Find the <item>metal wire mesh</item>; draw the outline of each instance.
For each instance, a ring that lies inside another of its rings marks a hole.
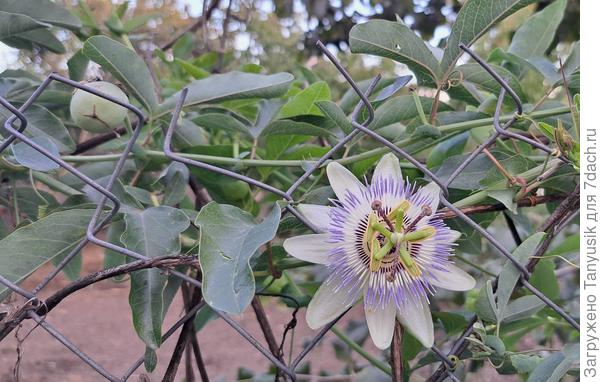
[[[9,137],[0,144],[0,153],[17,139],[34,149],[97,191],[102,195],[87,228],[86,235],[40,283],[29,292],[0,274],[0,283],[27,300],[0,333],[0,341],[24,320],[30,319],[34,321],[98,373],[110,381],[126,381],[144,361],[143,355],[120,377],[108,371],[75,345],[45,319],[49,310],[46,302],[39,299],[39,293],[89,242],[132,258],[140,263],[153,260],[141,254],[98,238],[96,234],[110,222],[120,209],[120,202],[112,192],[113,186],[120,175],[144,124],[144,114],[137,108],[87,86],[55,74],[50,74],[19,109],[0,97],[0,104],[13,114],[5,121],[4,128]],[[376,77],[364,93],[332,53],[319,42],[319,47],[358,95],[360,100],[350,118],[354,130],[341,139],[324,155],[315,162],[286,190],[281,190],[270,185],[227,169],[184,157],[171,150],[171,142],[187,93],[187,88],[182,91],[165,136],[163,151],[169,159],[190,166],[212,171],[247,183],[271,193],[287,201],[286,210],[316,233],[316,228],[294,207],[295,201],[292,195],[308,178],[330,160],[335,153],[361,134],[368,136],[414,166],[441,188],[440,202],[443,206],[478,232],[521,272],[520,286],[530,291],[579,331],[579,325],[576,320],[527,281],[535,265],[524,266],[486,230],[448,200],[448,187],[478,155],[502,136],[519,140],[550,154],[555,152],[544,144],[508,130],[519,118],[523,111],[522,103],[517,95],[503,79],[484,61],[465,46],[460,47],[488,72],[501,87],[494,116],[494,133],[470,154],[462,164],[446,179],[442,181],[424,165],[404,150],[368,128],[374,117],[374,107],[368,98],[381,77]],[[107,183],[103,186],[23,134],[28,122],[24,113],[39,97],[53,80],[96,95],[126,108],[137,116],[137,121]],[[214,310],[216,314],[228,324],[270,361],[290,380],[296,381],[296,370],[301,362],[345,313],[324,327],[288,365],[279,352],[264,346],[226,313]],[[427,381],[459,380],[452,372],[457,364],[456,360],[467,347],[467,338],[473,331],[477,318],[473,317],[466,329],[454,342],[447,354],[434,346],[431,350],[441,361],[440,367]],[[200,301],[163,335],[163,342],[195,316],[204,303]],[[505,125],[500,125],[500,112],[506,93],[514,102],[517,111]],[[170,274],[180,278],[194,287],[200,288],[202,282],[163,264],[163,269]],[[367,119],[359,123],[359,117],[365,109],[367,113]],[[106,211],[107,204],[111,209]]]

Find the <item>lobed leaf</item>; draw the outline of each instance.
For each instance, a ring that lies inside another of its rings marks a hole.
[[[250,259],[260,246],[273,239],[276,233],[280,217],[280,207],[276,203],[268,216],[260,223],[256,223],[252,215],[236,207],[228,205],[222,205],[212,202],[202,208],[196,219],[196,225],[200,227],[200,238],[199,259],[203,274],[202,287],[203,295],[207,303],[213,308],[233,314],[241,314],[250,303],[254,295],[255,287],[254,277],[249,264]]]

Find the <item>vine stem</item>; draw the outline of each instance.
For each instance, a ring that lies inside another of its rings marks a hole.
[[[255,159],[251,159],[241,160],[233,158],[211,156],[207,155],[203,156],[198,155],[195,159],[209,161],[216,164],[244,164],[248,166],[262,166],[272,167],[277,166],[288,166],[301,167],[306,161],[267,161]],[[438,127],[442,134],[449,134],[468,130],[484,126],[491,126],[495,119],[491,118],[483,118],[470,121],[452,123]],[[124,128],[120,128],[112,132],[97,136],[79,144],[73,154],[80,154],[118,137],[125,132]],[[389,151],[389,148],[379,148],[339,160],[340,164],[347,164],[357,162]],[[544,110],[540,110],[529,114],[528,117],[534,119],[541,119],[558,115],[570,113],[572,111],[566,106]],[[118,158],[116,154],[108,156],[103,156],[97,155],[81,157],[79,156],[63,156],[63,159],[70,161],[92,161],[102,161],[117,160]],[[511,113],[500,117],[499,122],[505,122],[509,120],[514,116]],[[152,155],[165,158],[163,152],[153,151]],[[393,143],[399,145],[406,142],[401,141]],[[155,115],[155,119],[159,117]]]
[[[274,356],[278,358],[283,364],[283,358],[279,352],[279,347],[276,339],[268,319],[267,315],[261,302],[259,297],[255,295],[251,303],[253,309],[260,327],[267,342],[269,349]],[[279,381],[281,377],[281,373],[279,369],[276,369],[276,375],[275,380]]]
[[[435,96],[432,106],[429,123],[433,125],[435,122],[439,105],[440,98],[442,87],[441,85],[438,85]]]
[[[370,364],[386,373],[386,374],[391,375],[392,371],[390,367],[384,362],[374,357],[360,345],[354,341],[344,333],[335,327],[332,327],[331,330],[339,339],[345,343],[354,351],[360,355],[367,360]]]
[[[402,327],[396,319],[395,325],[391,348],[391,359],[392,381],[395,382],[403,382],[403,371],[402,348],[402,337],[403,331]]]
[[[545,232],[546,236],[538,246],[526,267],[528,271],[532,272],[539,261],[550,245],[553,239],[564,226],[561,223],[569,219],[578,212],[580,189],[578,184],[573,192],[566,197],[545,222],[538,228],[537,232]],[[459,357],[468,348],[468,341],[466,338],[472,333],[474,325],[478,322],[477,316],[474,316],[469,323],[459,338],[452,347],[450,354]],[[427,380],[427,382],[439,382],[443,380],[446,374],[446,367],[443,363],[437,369]],[[494,278],[493,289],[496,289],[498,278]]]

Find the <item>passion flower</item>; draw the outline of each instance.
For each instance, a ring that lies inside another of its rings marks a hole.
[[[379,349],[387,349],[391,343],[396,319],[426,347],[431,347],[435,339],[428,295],[434,295],[436,287],[459,291],[471,290],[475,285],[475,279],[451,263],[454,244],[461,234],[448,228],[436,213],[439,202],[440,189],[434,182],[420,188],[403,180],[398,159],[392,154],[386,154],[375,169],[371,184],[365,186],[348,170],[334,161],[327,166],[327,176],[337,198],[331,207],[319,205],[298,205],[299,210],[321,233],[293,237],[284,241],[284,248],[289,254],[299,259],[327,266],[331,273],[319,288],[308,306],[306,320],[311,329],[316,329],[331,321],[363,297],[366,319],[372,340]]]
[[[77,126],[84,130],[97,133],[109,132],[124,122],[123,121],[127,114],[127,109],[110,101],[80,89],[76,89],[71,99],[70,106],[71,117]],[[101,92],[111,96],[123,102],[128,102],[127,96],[121,89],[112,83],[101,81],[88,83],[87,85]]]

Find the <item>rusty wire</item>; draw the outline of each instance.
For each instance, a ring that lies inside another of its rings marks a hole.
[[[133,105],[125,103],[92,88],[56,74],[50,74],[19,109],[0,96],[0,104],[12,113],[3,126],[9,137],[0,143],[0,153],[17,139],[31,147],[100,193],[102,196],[87,227],[86,235],[40,283],[29,292],[0,274],[0,283],[28,300],[27,308],[11,323],[11,327],[0,334],[0,341],[25,318],[33,320],[98,373],[110,381],[126,381],[144,361],[142,356],[120,377],[108,371],[80,349],[47,321],[45,305],[38,297],[39,292],[90,242],[139,261],[148,261],[148,257],[112,243],[100,239],[95,235],[107,225],[119,211],[120,203],[112,190],[135,144],[145,120],[141,111]],[[292,195],[307,179],[326,164],[339,149],[361,134],[369,136],[399,157],[408,161],[440,187],[440,202],[446,209],[472,227],[516,267],[521,274],[520,285],[533,293],[578,331],[580,326],[575,319],[528,282],[532,271],[520,263],[486,230],[470,218],[448,200],[448,188],[456,178],[478,155],[502,136],[522,141],[549,154],[555,152],[544,144],[508,130],[520,118],[523,111],[521,100],[505,81],[483,60],[464,45],[459,46],[488,72],[501,88],[494,117],[494,132],[487,140],[474,150],[458,168],[443,182],[425,166],[404,150],[367,127],[374,118],[374,107],[368,98],[381,77],[376,77],[364,93],[337,59],[322,43],[318,42],[318,46],[329,59],[356,93],[360,100],[350,117],[353,130],[333,146],[307,170],[285,191],[255,179],[217,166],[184,157],[171,150],[171,142],[187,93],[187,88],[182,91],[165,135],[163,151],[170,160],[211,171],[248,183],[280,197],[287,202],[284,213],[289,212],[310,229],[316,232],[316,228],[294,207],[296,203]],[[100,184],[23,134],[27,126],[27,120],[24,113],[39,97],[53,80],[96,95],[126,108],[137,117],[137,122],[105,186]],[[296,381],[296,369],[305,358],[347,311],[321,329],[288,366],[282,358],[283,340],[277,354],[273,353],[226,313],[215,309],[215,313],[252,345],[292,381]],[[441,381],[447,378],[459,380],[451,371],[456,366],[452,358],[460,355],[466,347],[466,338],[470,336],[477,319],[473,317],[465,330],[450,347],[450,351],[446,354],[434,346],[431,350],[442,362],[430,380]],[[500,111],[506,93],[511,97],[517,109],[512,119],[500,126]],[[189,320],[193,319],[205,302],[196,305],[163,335],[163,342]],[[169,267],[162,267],[166,272],[179,278],[200,289],[201,283],[196,279]],[[360,123],[358,118],[366,109],[367,119]],[[106,211],[107,202],[110,202],[110,211]],[[567,159],[561,156],[562,162]]]

